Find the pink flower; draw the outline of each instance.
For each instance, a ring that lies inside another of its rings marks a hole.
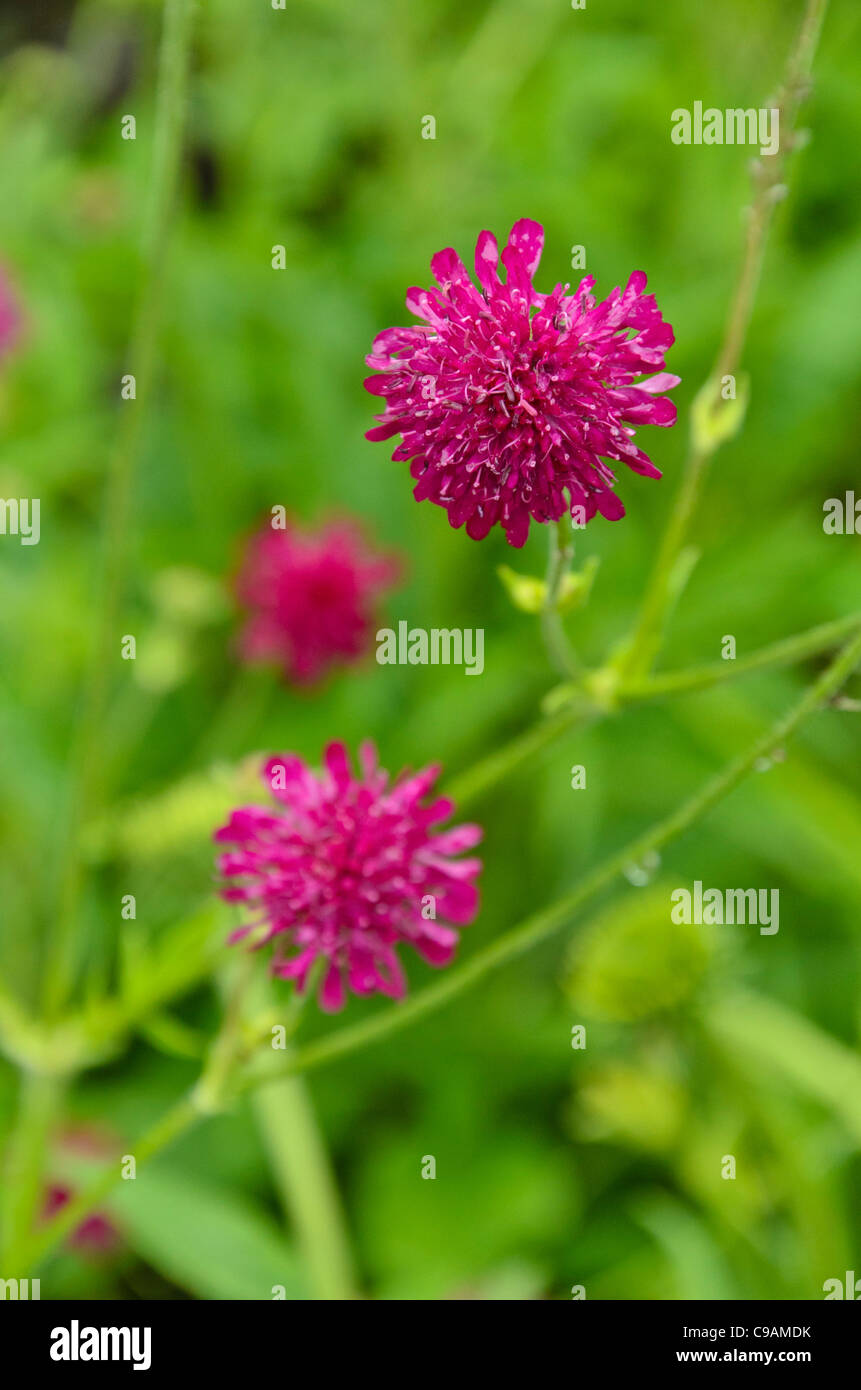
[[[113,1253],[121,1243],[120,1235],[108,1217],[97,1212],[93,1212],[82,1220],[67,1239],[68,1248],[86,1256],[103,1256]],[[74,1195],[73,1190],[67,1185],[55,1183],[48,1186],[42,1213],[43,1219],[48,1220],[64,1208]]]
[[[61,1176],[55,1178],[46,1186],[41,1213],[41,1221],[48,1222],[76,1196],[77,1184],[84,1176],[84,1170],[94,1162],[104,1162],[117,1157],[118,1149],[117,1141],[107,1132],[90,1124],[77,1124],[63,1129],[57,1137],[54,1159],[60,1170]],[[122,1237],[110,1218],[102,1212],[94,1211],[81,1220],[66,1239],[67,1248],[87,1257],[109,1256],[122,1245]],[[68,1179],[67,1173],[72,1161],[78,1170],[74,1183]]]
[[[374,621],[373,604],[379,593],[396,581],[401,568],[392,558],[371,553],[356,526],[348,522],[336,522],[315,533],[300,533],[293,524],[278,530],[267,524],[250,540],[237,583],[237,597],[250,614],[240,638],[240,652],[247,661],[275,661],[281,665],[287,678],[297,683],[310,683],[320,678],[337,661],[354,661],[366,651]]]
[[[359,996],[379,992],[400,999],[406,990],[397,950],[399,942],[410,944],[434,967],[449,963],[459,936],[443,919],[462,927],[474,919],[479,904],[474,880],[482,867],[478,858],[453,858],[481,840],[481,827],[467,824],[441,831],[432,830],[455,809],[447,798],[426,799],[440,771],[436,766],[389,783],[388,774],[378,768],[375,746],[367,741],[360,749],[361,776],[353,775],[344,745],[333,741],[324,752],[325,770],[316,774],[296,754],[268,761],[263,778],[280,804],[277,810],[253,805],[237,809],[214,837],[218,843],[237,846],[219,857],[219,870],[228,882],[221,890],[226,901],[246,903],[254,909],[254,919],[231,936],[233,941],[255,932],[255,946],[280,937],[272,973],[295,981],[299,992],[304,990],[311,967],[321,955],[329,962],[320,985],[320,1005],[329,1012],[342,1008],[347,987]]]
[[[386,409],[367,439],[403,438],[392,458],[410,463],[416,500],[429,499],[446,508],[450,524],[481,540],[497,522],[515,547],[525,544],[531,517],[540,523],[557,519],[569,510],[582,523],[599,512],[611,521],[625,514],[608,460],[622,462],[639,474],[660,478],[660,472],[633,442],[634,425],[672,425],[676,407],[660,393],[677,385],[680,379],[661,370],[674,337],[651,296],[645,296],[646,274],[633,272],[624,291],[616,289],[596,307],[590,275],[569,295],[569,285],[558,284],[550,295],[539,294],[531,283],[543,249],[543,227],[525,218],[515,224],[501,258],[506,271],[506,283],[500,281],[498,243],[489,231],[480,233],[475,254],[476,289],[454,249],[441,250],[430,263],[440,289],[409,289],[405,304],[425,325],[390,328],[377,337],[366,363],[379,373],[365,380],[367,390],[385,399]],[[634,386],[635,377],[657,371]]]

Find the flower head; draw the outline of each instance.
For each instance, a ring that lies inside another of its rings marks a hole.
[[[398,943],[410,944],[434,967],[450,961],[459,937],[449,922],[463,927],[474,919],[479,900],[474,881],[482,866],[478,858],[454,858],[480,841],[481,828],[468,824],[445,830],[434,829],[455,809],[449,800],[429,796],[440,770],[435,767],[391,781],[378,767],[375,746],[366,742],[360,749],[360,775],[354,777],[344,744],[333,742],[325,750],[323,772],[315,773],[295,754],[268,761],[263,778],[279,804],[277,810],[251,805],[236,810],[214,837],[221,844],[235,846],[219,856],[224,900],[249,904],[255,917],[230,938],[237,941],[252,931],[258,945],[277,939],[274,974],[293,980],[301,992],[318,957],[327,960],[319,1001],[328,1012],[342,1008],[347,987],[358,996],[379,992],[398,998],[405,994],[405,982],[397,952]]]
[[[237,597],[250,614],[240,638],[240,652],[247,661],[278,661],[288,679],[300,684],[318,680],[336,661],[355,661],[366,650],[374,620],[373,605],[378,595],[398,578],[399,566],[391,557],[372,554],[355,524],[337,521],[314,533],[301,533],[291,523],[281,530],[266,524],[249,542],[237,583]]]
[[[441,250],[430,263],[439,288],[408,290],[406,306],[424,325],[390,328],[377,337],[366,363],[378,373],[365,381],[366,388],[387,402],[379,426],[366,434],[372,440],[403,437],[392,458],[410,462],[416,500],[429,499],[446,508],[451,525],[480,540],[498,522],[514,547],[524,545],[531,521],[556,521],[568,510],[583,523],[599,512],[610,520],[625,515],[608,461],[623,462],[636,473],[659,478],[660,472],[633,442],[634,425],[672,425],[676,406],[659,394],[678,384],[679,378],[663,372],[664,354],[674,341],[672,329],[662,318],[653,296],[645,296],[646,275],[639,271],[598,305],[592,295],[593,277],[584,278],[572,295],[562,283],[545,296],[531,284],[543,249],[543,227],[525,218],[515,224],[501,258],[507,277],[501,282],[497,242],[489,231],[479,234],[475,255],[476,289],[454,249]],[[635,377],[657,372],[634,386]]]

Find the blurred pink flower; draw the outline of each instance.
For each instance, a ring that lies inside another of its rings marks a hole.
[[[309,971],[319,956],[329,961],[320,986],[320,1003],[327,1012],[342,1008],[347,987],[359,996],[379,992],[399,999],[405,992],[405,981],[397,952],[398,943],[410,944],[434,967],[449,963],[459,935],[446,921],[463,927],[475,918],[479,897],[474,881],[482,866],[478,858],[453,858],[478,843],[482,832],[478,825],[467,824],[441,831],[432,830],[455,810],[448,798],[427,799],[440,772],[436,766],[389,782],[388,774],[378,769],[375,745],[366,742],[360,749],[360,775],[354,777],[344,745],[333,741],[325,750],[323,772],[313,772],[296,754],[268,761],[263,778],[280,805],[277,810],[251,805],[236,810],[214,837],[220,844],[236,846],[218,857],[225,900],[249,905],[254,919],[231,936],[233,942],[254,931],[257,946],[279,937],[272,973],[295,981],[298,991],[304,991]]]
[[[113,1253],[122,1242],[119,1233],[108,1217],[97,1212],[93,1212],[82,1220],[67,1239],[67,1246],[78,1253],[90,1256],[103,1256]],[[73,1190],[65,1184],[53,1183],[48,1187],[42,1214],[44,1219],[48,1220],[60,1211],[74,1196]]]
[[[236,585],[239,601],[249,614],[240,638],[241,657],[250,662],[273,661],[281,665],[287,678],[299,684],[317,681],[334,663],[355,661],[367,650],[375,621],[374,604],[377,597],[397,580],[402,569],[393,557],[373,553],[353,522],[333,522],[315,532],[302,533],[290,521],[284,530],[266,524],[249,541]]]
[[[440,289],[409,289],[406,307],[426,324],[391,328],[377,336],[366,364],[380,374],[365,379],[366,389],[386,401],[386,411],[366,437],[377,441],[403,436],[392,458],[410,462],[416,500],[430,499],[447,510],[450,523],[479,540],[500,523],[513,547],[525,544],[531,519],[546,523],[579,506],[584,522],[599,512],[610,520],[625,515],[607,459],[624,463],[636,473],[660,478],[660,472],[633,442],[634,425],[673,425],[676,406],[659,394],[677,385],[680,379],[662,371],[665,353],[674,341],[672,329],[662,318],[653,296],[645,296],[646,275],[633,272],[624,291],[616,289],[598,306],[591,294],[594,277],[585,277],[572,295],[561,283],[548,295],[537,292],[531,283],[542,253],[544,233],[540,224],[524,218],[516,223],[501,256],[506,283],[500,281],[498,243],[488,230],[479,235],[475,256],[476,289],[454,249],[441,250],[430,263]],[[657,372],[634,386],[636,376]]]

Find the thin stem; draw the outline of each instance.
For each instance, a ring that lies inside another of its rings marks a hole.
[[[565,579],[570,569],[574,554],[574,546],[567,517],[561,517],[558,522],[547,524],[549,551],[545,595],[540,614],[542,636],[552,664],[559,674],[571,676],[577,673],[578,664],[566,635],[559,610],[559,604]]]
[[[300,1077],[288,1076],[253,1096],[253,1104],[282,1202],[302,1247],[315,1297],[322,1300],[349,1300],[357,1297],[352,1260],[342,1207],[333,1171],[306,1086]]]
[[[650,670],[659,649],[672,605],[672,579],[676,561],[686,538],[700,498],[709,454],[693,447],[686,458],[681,484],[661,540],[653,569],[622,666],[623,675],[633,680]]]
[[[633,680],[616,688],[615,697],[620,707],[661,697],[690,693],[741,677],[751,672],[801,661],[832,648],[861,625],[861,613],[815,627],[770,644],[749,656]],[[591,707],[572,692],[572,700],[555,713],[539,721],[524,733],[447,783],[446,790],[458,808],[479,797],[510,773],[567,733],[599,717],[603,710]]]
[[[861,613],[818,626],[768,645],[745,657],[730,661],[721,661],[678,671],[662,673],[623,686],[619,695],[623,703],[637,702],[703,690],[756,671],[799,662],[834,647],[844,638],[861,627]]]
[[[543,719],[499,749],[448,782],[445,789],[459,809],[482,794],[511,772],[586,719],[586,711],[569,705],[556,714]]]
[[[750,207],[742,259],[730,301],[723,337],[706,388],[712,389],[717,404],[723,377],[734,375],[740,365],[760,279],[766,244],[776,203],[784,193],[785,155],[795,145],[794,128],[800,106],[807,93],[814,59],[828,0],[809,0],[802,23],[788,59],[782,89],[774,105],[779,113],[780,150],[757,161],[754,167],[754,198]],[[636,625],[624,657],[623,672],[634,678],[649,670],[655,658],[672,605],[673,571],[697,507],[709,461],[720,441],[708,443],[693,441],[685,464],[682,481],[659,550]]]
[[[243,1091],[271,1084],[339,1058],[400,1030],[441,1007],[500,967],[542,943],[569,922],[574,913],[594,895],[612,883],[630,863],[639,861],[678,837],[736,786],[759,759],[784,742],[808,716],[835,694],[861,661],[861,633],[857,633],[795,705],[743,754],[734,760],[678,809],[585,876],[575,889],[548,908],[531,917],[432,986],[425,989],[404,1004],[355,1025],[341,1028],[318,1042],[297,1050],[283,1068],[261,1072],[249,1068],[237,1089]],[[29,1246],[16,1252],[16,1267],[26,1272],[41,1259],[108,1193],[119,1176],[117,1164],[110,1165],[87,1191],[67,1205]],[[202,1117],[194,1098],[183,1100],[132,1148],[138,1163],[155,1154]]]
[[[240,954],[235,966],[235,975],[229,992],[221,1027],[213,1043],[202,1072],[193,1092],[196,1107],[204,1113],[215,1113],[222,1109],[229,1092],[230,1082],[243,1048],[243,1018],[246,995],[254,978],[255,954],[251,949]]]
[[[794,129],[799,109],[808,92],[814,59],[829,0],[809,0],[796,40],[790,52],[781,89],[773,106],[779,112],[780,148],[773,156],[765,156],[754,165],[756,195],[751,209],[741,266],[728,312],[723,342],[716,362],[714,374],[718,381],[724,375],[735,372],[741,359],[759,282],[766,241],[776,201],[775,191],[781,189],[785,163],[785,153],[794,147]],[[784,128],[790,133],[784,144]]]
[[[17,1277],[14,1265],[9,1263],[8,1252],[13,1251],[31,1232],[44,1195],[46,1149],[62,1086],[58,1079],[32,1072],[23,1072],[21,1076],[19,1113],[6,1156],[5,1180],[3,1184],[2,1243],[4,1253],[3,1268],[12,1277]]]
[[[62,862],[56,923],[45,966],[45,1005],[49,1014],[59,1011],[69,994],[74,980],[73,928],[82,885],[80,834],[98,802],[105,761],[98,752],[112,674],[120,657],[118,620],[122,608],[130,553],[129,522],[133,478],[140,453],[144,419],[151,399],[169,238],[182,142],[193,0],[166,0],[159,60],[150,200],[144,225],[142,279],[132,336],[128,370],[135,376],[136,398],[122,403],[118,438],[108,466],[104,502],[102,538],[103,549],[96,605],[99,614],[81,715],[71,759],[68,824]]]

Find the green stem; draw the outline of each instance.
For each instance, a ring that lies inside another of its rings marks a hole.
[[[497,782],[586,719],[586,712],[570,704],[552,716],[543,719],[502,747],[448,782],[445,790],[459,809],[482,794]]]
[[[136,399],[122,402],[119,435],[107,470],[102,531],[103,554],[98,582],[98,624],[71,762],[69,818],[61,865],[59,899],[53,938],[46,956],[44,1000],[49,1015],[58,1012],[74,984],[74,925],[82,884],[80,831],[92,816],[102,790],[104,760],[98,752],[111,680],[119,659],[120,617],[130,554],[129,520],[133,478],[140,454],[143,426],[152,391],[169,238],[182,142],[193,0],[166,0],[159,61],[150,199],[144,226],[142,280],[133,330],[128,370],[136,377]]]
[[[549,552],[545,595],[540,614],[542,636],[553,667],[562,675],[573,676],[577,672],[578,664],[566,635],[559,610],[559,603],[565,578],[569,572],[574,554],[574,548],[569,519],[565,516],[555,523],[548,524]]]
[[[821,625],[771,644],[747,656],[731,661],[721,661],[674,672],[660,673],[623,686],[620,692],[621,702],[642,701],[703,690],[755,671],[799,662],[834,647],[843,639],[861,627],[861,613]]]
[[[222,1109],[228,1096],[231,1081],[243,1048],[243,1017],[246,994],[254,978],[255,954],[251,949],[241,953],[234,965],[235,972],[232,986],[228,993],[226,1006],[221,1027],[210,1049],[209,1055],[193,1092],[196,1107],[204,1114],[214,1114]]]
[[[307,1089],[301,1078],[289,1076],[259,1091],[253,1098],[253,1104],[280,1196],[304,1253],[315,1297],[321,1300],[349,1300],[357,1297],[350,1247],[336,1182]]]
[[[746,657],[640,678],[614,688],[613,697],[619,707],[656,698],[691,693],[739,678],[751,672],[794,663],[829,650],[861,626],[861,614],[855,614],[816,627],[773,643]],[[570,700],[555,713],[539,721],[524,733],[447,783],[445,790],[459,808],[479,797],[496,783],[567,733],[600,716],[602,709],[584,704],[584,693],[572,687]]]
[[[636,625],[622,663],[623,676],[634,681],[650,670],[659,649],[673,602],[673,577],[677,560],[682,548],[699,501],[709,455],[698,449],[692,449],[685,462],[681,485],[660,543],[656,560],[637,619]]]
[[[335,1177],[307,1088],[300,1078],[290,1077],[254,1097],[253,1106],[274,1179],[286,1213],[299,1238],[313,1290],[317,1299],[343,1301],[358,1297],[348,1234]],[[273,1022],[283,1027],[288,1049],[311,999],[315,999],[328,962],[319,956],[308,975],[303,992],[294,991],[286,1011],[279,1018],[272,983],[256,975],[252,1007],[254,1022],[246,1033],[242,1059],[249,1059],[257,1053],[264,1039],[272,1043]]]
[[[780,151],[755,163],[755,194],[750,208],[743,254],[731,299],[722,341],[704,391],[712,383],[717,404],[722,378],[736,373],[740,365],[760,279],[766,244],[776,203],[784,188],[785,152],[794,146],[794,128],[800,106],[807,93],[814,59],[828,0],[809,0],[802,23],[788,60],[782,89],[774,104],[779,112]],[[650,669],[659,647],[673,601],[673,574],[701,493],[709,461],[719,442],[693,442],[684,467],[682,481],[659,550],[636,625],[624,656],[623,672],[627,678],[638,678]]]
[[[21,1076],[19,1114],[6,1156],[6,1168],[2,1202],[3,1270],[8,1277],[18,1277],[13,1261],[13,1252],[31,1233],[44,1196],[47,1143],[62,1091],[62,1083],[56,1078],[33,1072],[23,1072]]]

